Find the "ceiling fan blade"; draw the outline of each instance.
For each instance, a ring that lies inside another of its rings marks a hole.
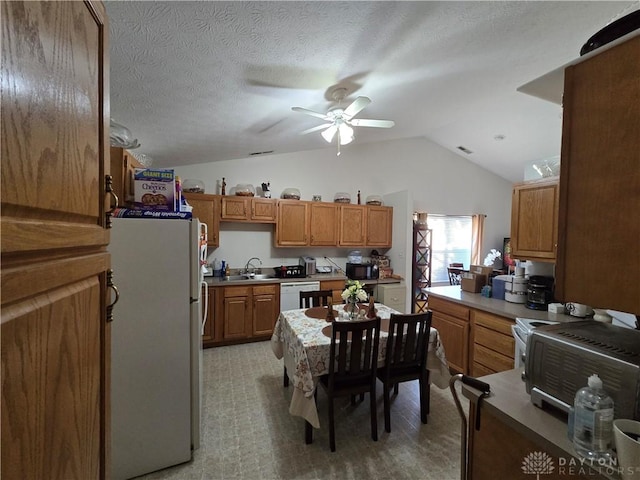
[[[390,128],[395,125],[395,122],[390,120],[385,120],[363,119],[354,119],[349,122],[352,126],[367,127]]]
[[[350,119],[356,115],[372,101],[368,97],[360,96],[355,99],[349,106],[345,108],[344,112],[344,116],[348,119]]]
[[[317,112],[301,107],[292,107],[292,110],[298,112],[302,113],[319,118],[323,119],[324,120],[328,120],[327,115],[322,113]]]
[[[315,132],[318,131],[323,130],[333,125],[330,122],[329,124],[325,124],[310,128],[299,133],[302,135]]]

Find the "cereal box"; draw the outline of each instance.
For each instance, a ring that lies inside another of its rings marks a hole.
[[[176,190],[174,169],[142,169],[136,168],[134,174],[135,208],[143,210],[176,211],[176,199],[175,192]]]

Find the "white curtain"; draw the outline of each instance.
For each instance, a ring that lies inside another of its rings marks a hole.
[[[472,217],[472,234],[471,257],[471,264],[476,265],[482,265],[482,253],[484,229],[484,223],[486,216],[485,214],[474,214]]]

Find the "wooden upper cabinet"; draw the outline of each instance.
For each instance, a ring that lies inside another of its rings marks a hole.
[[[237,196],[221,196],[221,213],[220,218],[225,221],[241,221],[257,223],[275,223],[277,212],[277,200],[273,199]]]
[[[219,247],[220,199],[217,195],[194,193],[184,193],[183,195],[187,201],[193,208],[192,215],[198,218],[201,222],[206,224],[208,229],[208,240],[207,245],[210,247]]]
[[[135,192],[134,187],[134,176],[136,168],[145,168],[133,156],[130,152],[122,148],[116,147],[110,147],[110,159],[111,173],[113,180],[113,189],[118,198],[118,206],[123,207],[127,207],[133,205]]]
[[[366,242],[367,216],[367,207],[360,205],[340,205],[339,210],[339,222],[340,227],[339,234],[339,246],[364,246]]]
[[[1,183],[0,228],[1,255],[0,288],[2,292],[0,346],[2,364],[0,478],[110,478],[110,329],[105,306],[111,302],[107,282],[110,257],[106,250],[108,240],[105,177],[110,169],[108,87],[109,28],[103,4],[90,2],[11,2],[0,2],[0,17],[2,26],[0,112]]]
[[[280,200],[278,203],[278,221],[276,225],[276,246],[308,246],[310,237],[309,230],[310,207],[309,206],[310,202],[295,200]]]
[[[640,283],[638,279],[640,227],[638,216],[640,209],[640,72],[640,36],[636,36],[603,51],[565,69],[563,128],[561,156],[559,238],[558,260],[556,266],[556,296],[558,300],[578,302],[599,308],[608,308],[640,315]]]
[[[390,248],[392,245],[392,232],[393,210],[391,207],[377,206],[367,206],[367,230],[366,245],[370,247],[377,247]]]
[[[336,246],[338,242],[338,205],[331,203],[312,202],[310,205],[310,246]]]
[[[551,262],[555,261],[556,255],[558,232],[559,186],[558,177],[517,184],[513,187],[512,201],[511,236],[512,257],[520,259]]]

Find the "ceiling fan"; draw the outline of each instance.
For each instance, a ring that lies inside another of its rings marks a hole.
[[[368,97],[360,96],[355,99],[351,104],[344,108],[341,105],[348,92],[346,88],[336,88],[332,96],[338,105],[329,109],[326,114],[318,112],[301,107],[292,107],[292,110],[322,119],[329,123],[307,129],[301,132],[301,135],[320,131],[323,138],[330,144],[337,135],[338,143],[338,151],[337,155],[340,155],[340,146],[348,144],[354,139],[354,132],[352,127],[363,127],[392,128],[396,123],[390,120],[358,119],[354,117],[368,105],[371,101]]]

